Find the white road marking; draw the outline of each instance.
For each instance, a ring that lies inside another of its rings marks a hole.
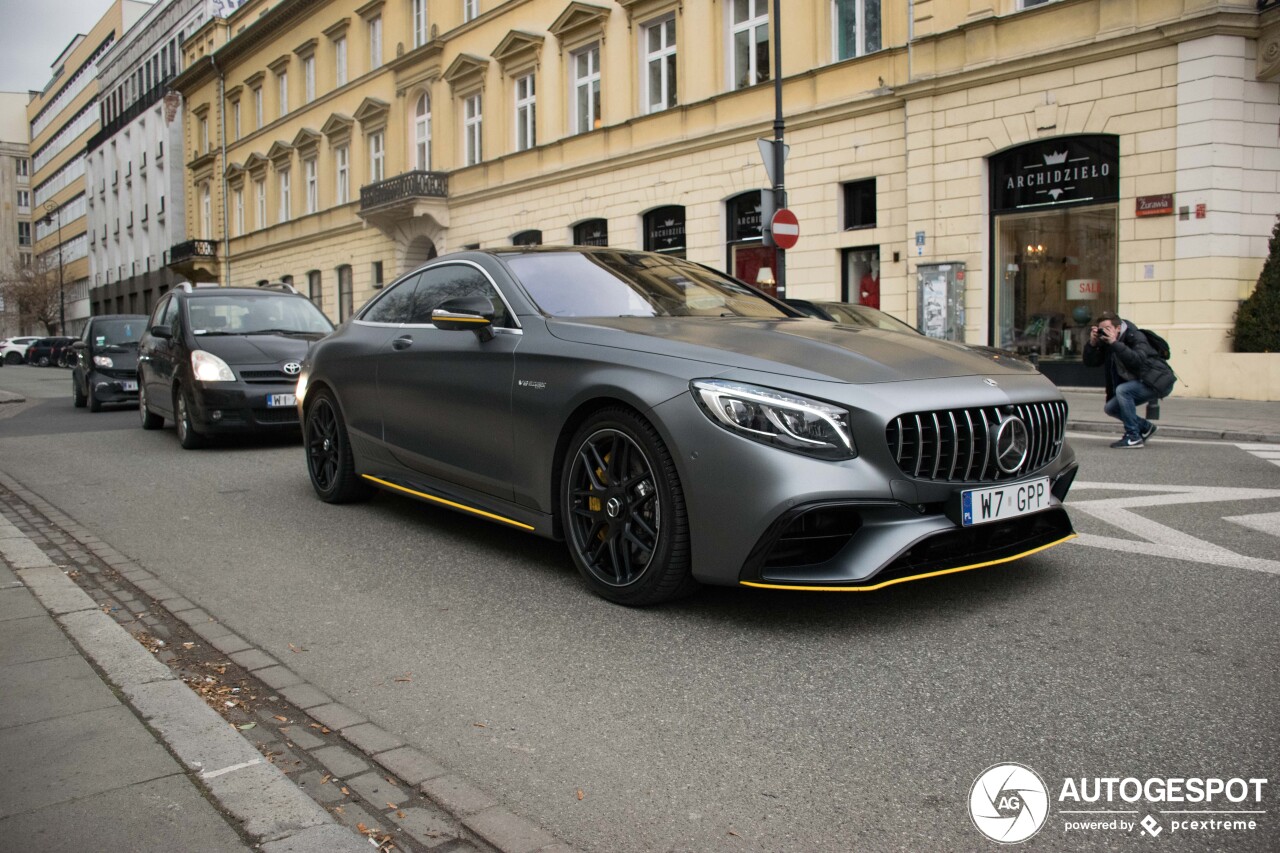
[[[206,771],[200,774],[202,779],[209,780],[219,777],[223,775],[263,763],[263,759],[259,758],[245,762],[236,764],[213,771]]]
[[[1280,575],[1280,561],[1246,556],[1145,517],[1131,510],[1140,507],[1182,505],[1234,501],[1280,499],[1280,490],[1226,487],[1177,486],[1171,485],[1097,482],[1076,482],[1071,489],[1073,497],[1080,491],[1146,492],[1142,495],[1068,501],[1068,509],[1085,513],[1140,538],[1126,539],[1085,533],[1072,540],[1075,544],[1141,554],[1159,558],[1189,560]],[[1238,516],[1227,520],[1264,518],[1267,524],[1274,523],[1280,529],[1280,513],[1269,513],[1256,516]]]
[[[1238,516],[1224,517],[1224,520],[1267,533],[1274,536],[1280,537],[1280,512]]]

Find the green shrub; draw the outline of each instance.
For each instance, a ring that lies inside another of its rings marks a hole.
[[[1235,352],[1280,352],[1280,215],[1270,238],[1268,255],[1254,291],[1240,306],[1236,315],[1233,335]]]

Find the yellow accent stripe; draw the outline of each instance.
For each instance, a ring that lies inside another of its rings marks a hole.
[[[740,581],[741,585],[758,588],[803,591],[844,592],[866,592],[875,591],[891,585],[975,569],[1017,560],[1051,548],[1075,538],[1077,534],[1073,533],[1064,538],[1016,555],[996,560],[965,566],[888,580],[872,586],[815,586],[766,583],[749,581]]]
[[[366,479],[386,488],[395,490],[456,509],[501,522],[529,531],[536,530],[533,526],[498,515],[411,489],[368,475],[361,475]]]
[[[450,322],[475,323],[490,323],[491,321],[486,318],[475,318],[451,315],[441,315],[437,316],[433,316],[433,321],[438,320],[444,320]]]

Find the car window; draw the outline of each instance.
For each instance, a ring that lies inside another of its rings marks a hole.
[[[192,334],[199,336],[217,334],[237,335],[294,333],[301,334],[328,334],[332,329],[332,325],[310,300],[303,297],[277,293],[231,294],[204,295],[186,300],[188,318]]]
[[[88,342],[96,347],[119,346],[138,343],[144,329],[142,318],[130,318],[128,319],[96,319],[87,331]]]
[[[175,301],[173,297],[166,294],[156,306],[148,322],[148,327],[163,326],[171,325],[172,319],[172,309]]]
[[[445,264],[424,270],[418,282],[413,318],[409,322],[416,324],[431,324],[431,312],[448,300],[461,297],[484,297],[492,303],[495,312],[493,326],[502,328],[509,326],[506,306],[486,275],[477,268],[466,264]]]
[[[415,314],[414,302],[419,274],[413,274],[393,284],[363,311],[360,317],[362,321],[373,323],[400,324],[410,322],[409,318]]]
[[[789,315],[755,291],[730,278],[706,268],[671,257],[646,254],[566,253],[513,254],[504,258],[539,308],[548,315],[564,317],[661,316],[734,316],[779,318]]]

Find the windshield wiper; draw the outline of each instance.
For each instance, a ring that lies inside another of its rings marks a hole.
[[[322,332],[307,330],[290,329],[280,328],[269,328],[267,329],[257,329],[246,332],[243,334],[250,335],[277,334],[288,335],[306,335],[323,334]]]

